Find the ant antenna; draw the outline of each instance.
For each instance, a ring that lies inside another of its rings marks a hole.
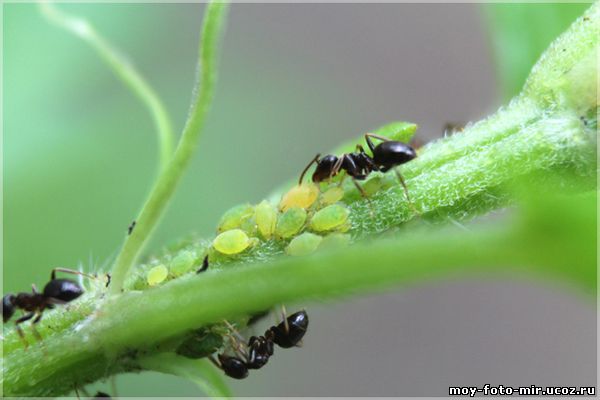
[[[309,164],[303,170],[299,179],[299,185],[301,185],[305,174],[312,165],[314,163],[318,162],[320,155],[320,153],[319,153],[313,158],[315,159],[311,160]]]

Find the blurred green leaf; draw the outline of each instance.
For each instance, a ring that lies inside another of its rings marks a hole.
[[[531,68],[542,53],[556,36],[567,28],[590,5],[583,3],[519,4],[484,4],[484,13],[487,20],[494,52],[502,97],[505,100],[509,99],[520,91]]]

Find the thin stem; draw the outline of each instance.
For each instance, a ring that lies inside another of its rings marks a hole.
[[[113,71],[138,97],[145,105],[152,116],[157,132],[159,147],[159,154],[160,170],[166,168],[174,149],[174,135],[171,121],[164,105],[159,97],[134,66],[115,49],[106,39],[102,37],[88,21],[82,18],[70,15],[60,10],[51,3],[45,1],[39,3],[42,14],[52,22],[79,37],[91,45]]]
[[[213,99],[217,68],[218,44],[221,35],[221,29],[227,10],[227,4],[220,2],[210,2],[206,7],[200,43],[197,80],[194,89],[191,109],[179,143],[171,160],[167,167],[160,175],[144,205],[137,219],[137,223],[131,235],[128,236],[112,270],[112,280],[110,291],[114,295],[120,292],[128,272],[135,262],[158,222],[174,192],[196,148],[198,140],[202,130],[207,112]]]

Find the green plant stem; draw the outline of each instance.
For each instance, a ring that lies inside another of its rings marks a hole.
[[[160,169],[165,169],[173,153],[174,143],[174,135],[171,121],[164,105],[153,89],[131,63],[126,59],[105,39],[101,36],[89,22],[82,18],[72,16],[60,10],[51,3],[46,1],[38,3],[42,13],[52,22],[76,35],[88,43],[110,67],[113,71],[138,97],[144,103],[151,115],[157,131],[159,146],[159,155]]]
[[[197,79],[194,89],[191,109],[179,143],[171,160],[167,167],[160,175],[141,211],[132,234],[128,236],[112,270],[112,280],[110,291],[114,295],[120,292],[128,272],[136,261],[156,226],[169,201],[173,197],[176,188],[195,151],[204,123],[207,112],[213,99],[216,76],[218,44],[222,26],[227,10],[227,4],[220,2],[207,3],[200,43]]]
[[[595,207],[596,198],[594,194],[573,202],[560,203],[546,210],[558,214],[550,224],[545,220],[546,212],[497,227],[479,226],[469,231],[446,229],[435,232],[428,231],[367,243],[301,258],[278,258],[269,263],[206,273],[172,281],[159,288],[142,292],[129,292],[111,299],[89,319],[79,325],[77,330],[46,338],[43,346],[33,346],[28,350],[15,348],[5,355],[4,395],[60,395],[72,389],[66,382],[83,384],[113,373],[148,366],[148,361],[137,362],[135,356],[161,347],[160,343],[206,324],[267,309],[278,303],[303,300],[319,300],[370,290],[381,290],[396,284],[408,285],[461,275],[468,270],[481,276],[494,275],[535,274],[554,267],[560,274],[570,277],[570,270],[587,271],[578,279],[589,286],[594,270],[594,240],[581,240],[580,234],[592,235],[595,230],[595,222],[589,218],[589,211]],[[575,258],[563,251],[566,247],[582,256]],[[19,340],[12,335],[10,348]],[[26,370],[27,378],[19,379]],[[151,369],[159,369],[155,361]],[[372,263],[375,254],[377,265]],[[547,233],[557,231],[558,235]]]

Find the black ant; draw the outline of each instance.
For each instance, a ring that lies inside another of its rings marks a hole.
[[[308,329],[308,316],[305,310],[292,314],[276,326],[273,326],[266,330],[264,336],[252,336],[247,345],[248,350],[246,353],[238,354],[240,357],[221,354],[217,354],[218,362],[211,356],[208,358],[227,375],[235,379],[243,379],[247,377],[250,369],[259,369],[263,367],[274,353],[274,343],[283,348],[290,348],[298,345]]]
[[[312,181],[318,183],[330,179],[343,170],[352,178],[353,182],[364,198],[368,197],[356,180],[364,180],[371,172],[376,171],[386,172],[393,169],[404,189],[407,199],[410,201],[407,187],[403,178],[399,172],[394,168],[412,160],[417,156],[416,151],[410,145],[368,132],[365,136],[366,143],[374,156],[369,156],[360,144],[356,146],[356,151],[352,153],[346,153],[339,157],[330,154],[320,158],[320,154],[317,154],[313,160],[303,170],[298,183],[301,185],[305,174],[314,162],[317,164],[316,168],[312,176]],[[374,146],[371,137],[383,141]]]
[[[52,309],[55,305],[68,303],[81,296],[84,292],[83,288],[75,281],[67,279],[56,279],[56,272],[63,272],[95,278],[82,272],[61,268],[52,269],[50,281],[45,286],[42,293],[38,292],[36,286],[32,284],[32,293],[27,293],[23,292],[15,294],[8,294],[4,295],[2,300],[3,322],[5,323],[11,319],[17,308],[29,312],[16,320],[15,325],[17,331],[27,348],[28,344],[21,329],[20,324],[35,317],[32,323],[32,330],[37,339],[41,341],[41,337],[34,326],[41,321],[44,309]]]

